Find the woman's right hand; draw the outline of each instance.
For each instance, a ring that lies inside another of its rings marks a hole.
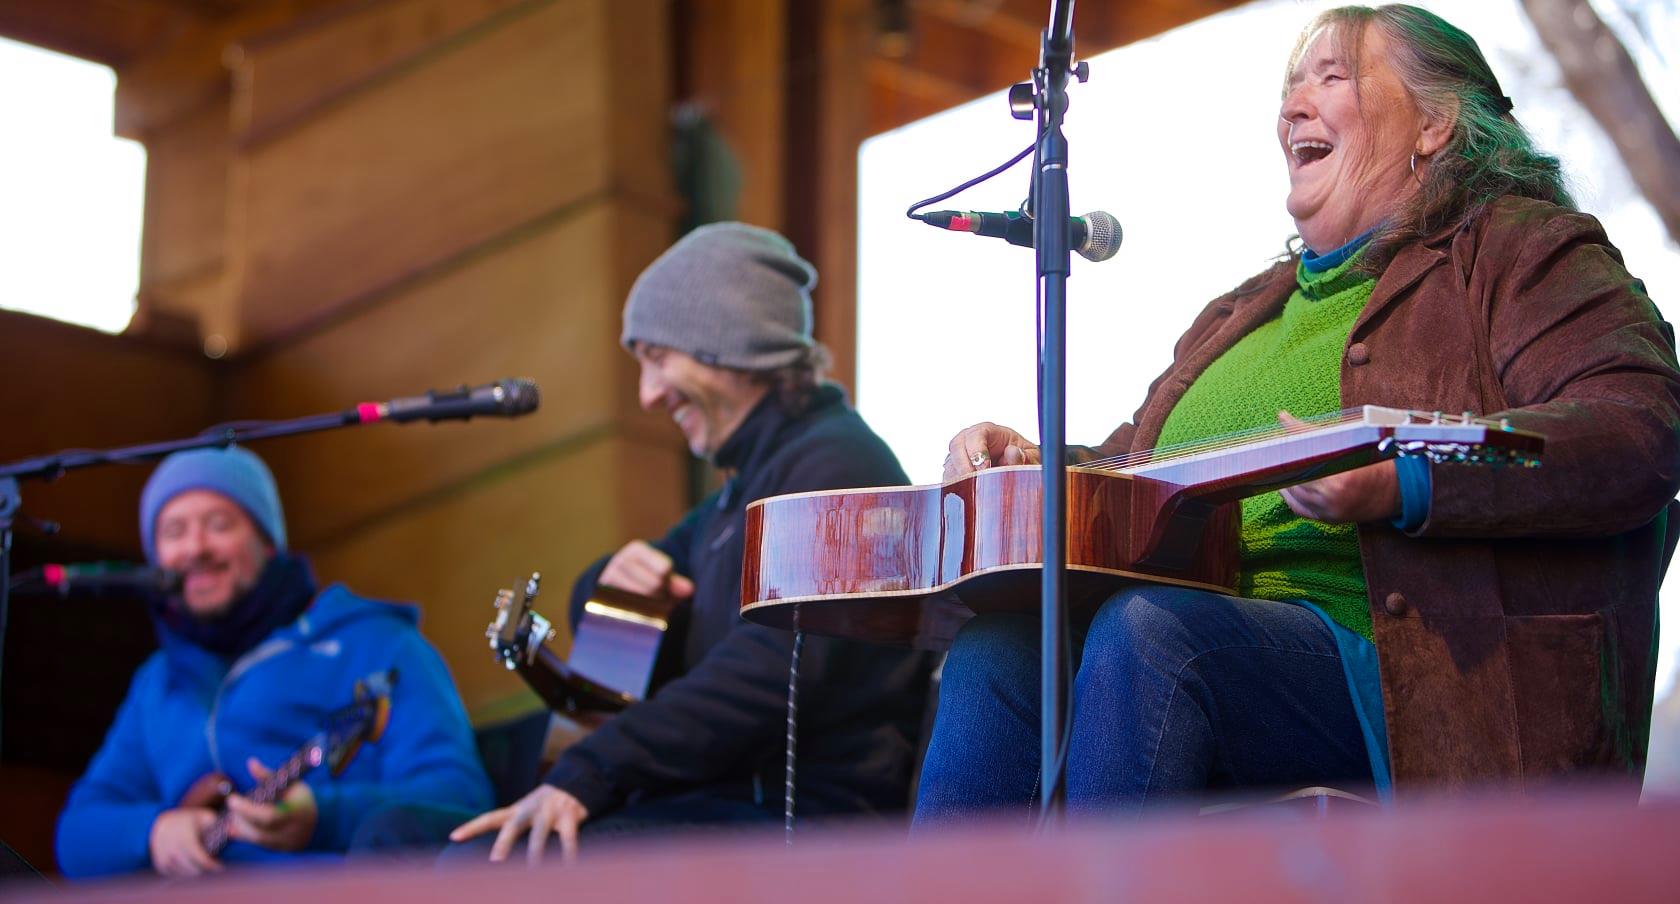
[[[960,431],[950,442],[949,451],[944,463],[943,481],[949,481],[987,467],[1037,464],[1040,460],[1038,447],[1016,431],[990,422],[983,422]]]

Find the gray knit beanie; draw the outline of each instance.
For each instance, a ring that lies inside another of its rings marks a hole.
[[[813,345],[811,291],[818,277],[813,267],[799,256],[789,241],[773,231],[737,222],[708,224],[692,230],[651,264],[634,283],[624,309],[621,343],[628,349],[636,341],[683,351],[704,364],[746,370],[769,370],[798,362]]]

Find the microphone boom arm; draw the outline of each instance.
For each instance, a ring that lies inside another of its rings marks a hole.
[[[0,478],[54,480],[69,470],[111,463],[139,463],[157,460],[179,451],[243,444],[255,441],[388,420],[399,423],[420,419],[433,421],[482,415],[518,416],[536,409],[538,401],[536,384],[528,380],[502,380],[484,387],[457,390],[377,403],[362,403],[339,412],[312,415],[281,421],[251,421],[215,426],[195,437],[99,450],[71,450],[0,464]],[[428,399],[436,404],[427,408]]]
[[[442,396],[454,406],[413,413],[423,406],[415,405],[404,410],[409,416],[394,415],[390,409],[416,400],[400,398],[389,403],[364,403],[336,413],[312,415],[288,420],[247,422],[213,427],[195,437],[99,450],[69,450],[0,464],[0,674],[3,674],[3,653],[10,597],[10,560],[14,523],[21,506],[20,480],[33,479],[51,482],[71,470],[111,463],[136,463],[158,460],[176,452],[230,445],[386,420],[400,422],[421,417],[434,421],[454,417],[469,417],[475,414],[518,416],[534,410],[538,403],[537,386],[529,380],[504,380],[486,387],[458,390],[462,401],[456,401],[453,393]]]

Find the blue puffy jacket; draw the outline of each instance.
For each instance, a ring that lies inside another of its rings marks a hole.
[[[140,667],[105,741],[70,795],[57,827],[56,846],[60,869],[71,878],[149,870],[149,833],[156,816],[174,806],[198,777],[218,770],[230,776],[241,792],[254,786],[245,764],[252,755],[271,768],[322,729],[324,716],[351,702],[356,680],[392,667],[398,671],[387,730],[376,744],[363,746],[344,772],[334,778],[324,767],[305,776],[320,809],[316,829],[307,849],[292,855],[234,841],[221,855],[225,862],[296,861],[345,851],[360,820],[382,805],[395,802],[429,803],[479,811],[490,808],[491,793],[460,698],[441,658],[418,631],[416,607],[361,599],[337,583],[323,590],[305,613],[234,662],[161,631],[162,647]]]

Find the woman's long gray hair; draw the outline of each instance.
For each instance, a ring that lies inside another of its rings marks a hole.
[[[1511,114],[1511,105],[1473,37],[1434,14],[1410,5],[1392,4],[1378,7],[1350,6],[1329,10],[1316,17],[1302,33],[1286,69],[1286,79],[1314,38],[1325,30],[1342,43],[1357,74],[1366,26],[1379,29],[1392,51],[1389,61],[1408,95],[1424,116],[1454,123],[1447,143],[1424,164],[1419,159],[1420,190],[1377,232],[1362,259],[1362,269],[1379,272],[1404,244],[1462,226],[1500,196],[1513,195],[1538,199],[1573,208],[1574,203],[1564,185],[1558,158],[1537,151],[1530,136]]]

